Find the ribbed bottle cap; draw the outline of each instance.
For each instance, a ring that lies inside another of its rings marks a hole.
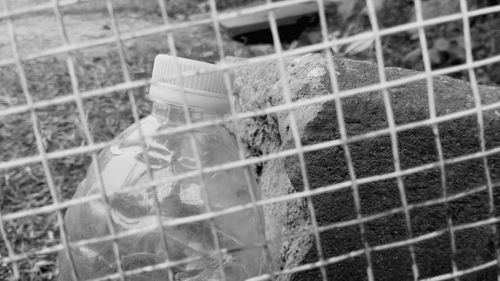
[[[212,71],[218,69],[215,65],[208,63],[162,54],[156,56],[153,68],[152,82],[149,94],[151,99],[178,105],[184,105],[184,96],[188,106],[200,108],[215,111],[221,113],[228,113],[230,108],[223,73],[219,71],[192,75],[188,77],[176,78],[181,73],[203,70]]]

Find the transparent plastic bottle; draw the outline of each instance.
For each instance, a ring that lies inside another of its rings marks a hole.
[[[109,195],[109,210],[112,222],[117,232],[157,225],[153,188],[128,189],[124,187],[148,183],[150,179],[147,166],[148,161],[155,180],[196,170],[196,158],[189,137],[194,137],[202,166],[207,167],[238,160],[238,150],[234,139],[223,126],[211,126],[188,132],[165,135],[152,138],[142,145],[137,124],[133,124],[116,138],[128,141],[108,147],[99,154],[98,159],[102,180]],[[148,135],[186,124],[185,113],[182,104],[184,94],[188,104],[192,122],[214,118],[227,112],[229,108],[222,74],[214,72],[199,76],[182,79],[182,85],[176,80],[165,80],[179,71],[214,68],[211,64],[159,54],[155,59],[150,97],[153,102],[152,114],[139,121],[143,135]],[[216,248],[209,220],[165,228],[167,250],[163,245],[161,233],[158,228],[118,240],[122,266],[125,271],[163,262],[168,258],[173,261],[199,256],[204,258],[172,268],[175,281],[193,281],[222,280],[220,264],[214,252]],[[207,212],[206,203],[214,211],[251,202],[249,189],[244,173],[244,167],[205,174],[204,186],[198,176],[156,186],[156,195],[158,199],[162,222]],[[261,274],[265,263],[262,248],[256,246],[264,242],[264,236],[257,224],[264,223],[262,214],[251,209],[214,218],[214,227],[221,248],[240,249],[222,255],[223,270],[228,281],[238,281]],[[106,205],[102,199],[69,207],[64,218],[70,242],[101,237],[111,234],[106,222]],[[76,266],[78,277],[86,280],[118,272],[112,242],[100,242],[70,249]],[[100,193],[99,180],[92,163],[85,179],[80,183],[74,198]],[[167,268],[128,277],[127,280],[169,280]],[[69,262],[65,253],[59,255],[60,281],[72,280]],[[254,179],[250,179],[252,187],[256,193]],[[206,193],[201,189],[206,186]]]

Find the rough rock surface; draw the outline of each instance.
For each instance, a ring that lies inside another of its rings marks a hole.
[[[267,233],[277,264],[282,268],[291,268],[318,260],[314,239],[309,235],[288,237],[310,229],[310,219],[305,199],[297,199],[266,206]],[[447,228],[447,213],[455,226],[486,219],[489,215],[489,193],[485,190],[454,200],[447,205],[441,204],[410,209],[410,220],[413,238]],[[276,62],[237,69],[235,87],[243,112],[284,104],[282,85]],[[250,156],[259,156],[274,152],[296,148],[288,115],[280,112],[246,120],[241,128]],[[292,101],[327,95],[332,90],[323,54],[311,54],[286,61]],[[388,127],[382,92],[371,92],[341,99],[348,136],[356,136]],[[302,146],[340,139],[334,100],[293,109]],[[357,179],[394,172],[394,164],[390,136],[386,134],[348,144]],[[298,156],[266,161],[257,167],[262,197],[269,198],[304,190]],[[307,175],[312,189],[351,180],[343,146],[335,146],[305,153]],[[480,141],[476,115],[471,115],[438,124],[443,154],[448,159],[480,151]],[[397,132],[399,159],[403,170],[439,161],[431,125]],[[465,269],[491,260],[494,256],[491,229],[485,226],[454,231],[456,250],[454,258],[459,269]],[[389,89],[395,122],[399,125],[430,118],[425,79]],[[416,259],[421,279],[452,272],[452,259],[450,233],[445,231],[435,237],[415,244]],[[336,191],[312,197],[318,224],[322,226],[357,218],[351,186]],[[474,108],[474,101],[470,84],[446,77],[435,77],[434,82],[436,111],[439,116]],[[402,206],[397,180],[393,177],[359,186],[361,213],[366,216]],[[375,280],[412,280],[412,264],[408,246],[401,246],[387,250],[370,252]],[[446,165],[446,187],[449,195],[455,195],[487,183],[482,158]],[[408,203],[413,204],[442,197],[443,192],[439,168],[431,168],[402,177]],[[364,224],[367,244],[374,246],[408,239],[404,213],[399,212],[372,220]],[[352,89],[380,82],[376,66],[371,63],[334,58],[340,90]],[[324,231],[320,234],[324,258],[330,258],[363,248],[359,224]],[[363,254],[327,266],[328,280],[367,280],[367,257]],[[500,110],[484,111],[486,149],[500,147]],[[318,268],[308,271],[280,276],[278,280],[322,280]],[[500,89],[480,86],[482,105],[500,101]],[[500,181],[500,154],[488,155],[489,169],[493,183]],[[396,68],[385,68],[388,81],[417,74],[417,72]],[[489,270],[467,275],[463,280],[495,280],[493,271]],[[495,204],[500,196],[494,192]]]

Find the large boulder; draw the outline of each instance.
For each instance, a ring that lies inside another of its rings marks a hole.
[[[452,259],[461,270],[493,260],[495,239],[488,225],[453,231],[457,251],[452,256],[450,234],[447,230],[448,220],[454,225],[462,225],[488,218],[490,214],[490,200],[486,187],[465,196],[465,192],[487,184],[482,157],[445,165],[445,185],[448,196],[457,195],[447,204],[443,203],[414,207],[409,211],[412,236],[416,237],[440,230],[433,238],[422,238],[414,245],[420,278],[429,277],[452,272]],[[319,260],[314,239],[310,233],[311,223],[305,197],[266,206],[266,229],[277,268],[288,269]],[[251,111],[284,104],[283,91],[278,64],[271,62],[239,68],[236,72],[235,92],[239,97],[242,111]],[[245,120],[240,127],[249,157],[257,157],[271,153],[295,148],[295,143],[287,112],[280,112]],[[328,95],[332,89],[324,55],[310,54],[302,57],[287,59],[286,64],[291,97],[293,101]],[[382,92],[376,91],[343,98],[341,102],[348,136],[357,136],[389,127]],[[302,146],[340,139],[335,101],[327,101],[293,109]],[[385,134],[349,143],[353,168],[358,179],[395,172],[390,134]],[[262,198],[270,198],[302,191],[304,187],[299,157],[291,156],[264,162],[256,166]],[[338,145],[304,153],[308,180],[311,190],[351,180],[343,145]],[[448,159],[481,151],[477,115],[471,115],[439,123],[439,136],[444,157]],[[427,125],[397,132],[398,147],[401,169],[405,170],[438,161],[436,142],[431,126]],[[429,119],[429,110],[426,81],[422,80],[388,89],[396,125]],[[352,188],[348,186],[334,191],[313,196],[312,201],[318,225],[323,226],[358,218]],[[361,213],[364,217],[385,212],[403,206],[396,177],[387,177],[376,181],[359,185]],[[475,108],[471,84],[446,77],[434,77],[435,102],[437,117]],[[369,252],[375,280],[413,280],[411,256],[407,244],[386,250]],[[412,205],[443,197],[443,186],[439,167],[431,167],[402,177],[407,203]],[[409,237],[404,212],[395,212],[367,221],[364,225],[366,242],[370,247],[405,240]],[[380,83],[376,64],[339,58],[330,58],[334,62],[338,84],[342,91]],[[363,249],[359,223],[325,230],[319,234],[325,259]],[[327,265],[328,280],[367,280],[367,256],[362,254]],[[484,111],[485,140],[487,149],[500,146],[500,110]],[[322,280],[318,268],[280,276],[278,280]],[[500,92],[498,88],[479,86],[481,101],[485,105],[500,101]],[[492,154],[487,157],[492,183],[500,180],[500,155]],[[417,74],[418,72],[396,68],[385,68],[388,81]],[[467,276],[463,280],[496,280],[494,268]],[[494,203],[498,203],[498,192],[494,191]]]

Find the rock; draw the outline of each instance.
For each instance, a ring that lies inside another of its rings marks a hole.
[[[287,269],[319,260],[312,236],[288,237],[310,229],[310,215],[307,210],[305,199],[296,199],[265,207],[268,239],[274,241],[272,246],[277,266]],[[441,204],[411,209],[410,213],[413,238],[447,228],[446,213],[451,216],[453,225],[461,225],[481,220],[490,216],[488,191],[484,190],[449,202],[448,206]],[[285,103],[277,63],[265,63],[241,68],[236,71],[235,92],[239,97],[242,111],[251,111]],[[256,157],[279,151],[296,148],[288,114],[281,112],[245,120],[240,128],[250,156]],[[286,60],[291,99],[295,101],[326,95],[332,90],[324,55],[310,54]],[[342,98],[342,107],[348,136],[358,136],[388,127],[382,92],[377,91]],[[334,100],[292,109],[302,145],[311,145],[340,138]],[[353,166],[357,179],[394,172],[394,165],[390,135],[386,134],[349,143]],[[257,167],[262,198],[271,198],[304,190],[298,156],[270,160]],[[349,181],[348,163],[342,145],[304,153],[310,187],[314,189]],[[479,132],[475,115],[438,123],[443,155],[448,159],[480,151]],[[401,169],[405,170],[438,161],[438,156],[431,125],[397,132],[398,147]],[[397,126],[430,118],[425,79],[389,89],[394,118]],[[483,226],[454,232],[457,250],[455,256],[458,268],[462,270],[494,259],[493,242],[490,227]],[[445,231],[432,239],[423,240],[414,246],[421,279],[451,272],[450,232]],[[357,215],[351,186],[312,197],[318,225],[323,226],[356,219]],[[361,212],[364,217],[402,206],[397,180],[390,177],[359,186]],[[475,108],[470,84],[446,77],[435,77],[434,82],[436,113],[440,116]],[[407,245],[382,251],[370,252],[375,280],[412,280],[411,259]],[[445,165],[447,193],[455,195],[486,184],[482,158]],[[402,177],[408,203],[413,204],[442,197],[443,193],[439,168],[431,168]],[[374,219],[364,224],[367,242],[371,247],[408,239],[404,213],[400,212]],[[333,58],[341,91],[379,83],[377,66],[371,63],[338,58]],[[324,258],[330,258],[363,249],[359,224],[324,231],[320,235]],[[366,280],[367,257],[363,254],[327,266],[328,280]],[[484,111],[486,149],[500,146],[500,114],[498,110]],[[479,86],[482,104],[486,105],[500,101],[499,88]],[[322,280],[318,269],[281,276],[277,280]],[[500,155],[488,155],[489,169],[493,183],[500,181]],[[385,68],[388,80],[411,76],[419,72],[396,68]],[[495,276],[494,272],[469,274],[464,280],[486,280]],[[495,204],[499,196],[495,193]]]

